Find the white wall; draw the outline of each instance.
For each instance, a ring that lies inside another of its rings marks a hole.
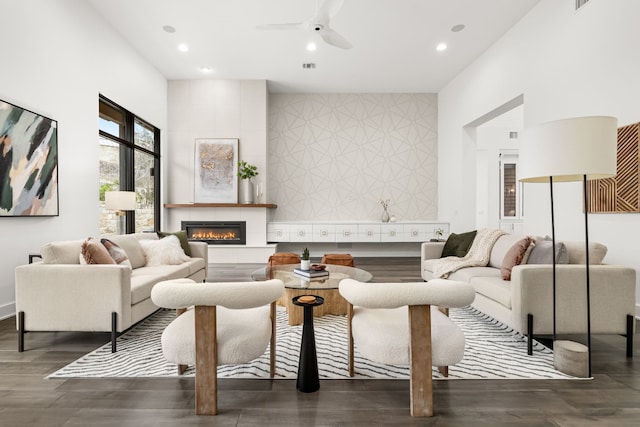
[[[14,313],[14,270],[16,266],[27,263],[29,253],[38,253],[41,245],[51,240],[78,239],[98,234],[98,94],[103,94],[161,129],[166,130],[166,80],[150,66],[101,19],[86,2],[79,0],[43,0],[3,1],[0,7],[3,25],[2,64],[0,68],[0,98],[58,121],[59,181],[60,216],[56,217],[24,218],[0,217],[0,244],[3,248],[0,264],[0,317],[6,317]]]
[[[273,215],[273,220],[380,220],[383,212],[378,199],[391,199],[390,211],[399,221],[412,220],[437,220],[437,94],[271,94],[269,105],[269,145],[268,160],[271,167],[268,186],[272,202],[279,204]]]
[[[640,57],[638,53],[640,2],[634,0],[592,1],[575,13],[573,0],[542,0],[536,7],[474,63],[468,67],[439,93],[438,116],[439,142],[439,219],[451,221],[453,231],[473,228],[475,224],[475,202],[458,196],[470,187],[474,187],[475,160],[463,155],[463,149],[468,147],[470,139],[464,135],[464,126],[519,95],[524,94],[524,124],[528,126],[551,120],[588,115],[611,115],[617,117],[619,126],[640,121],[638,102],[640,98]],[[636,247],[640,237],[640,214],[591,214],[589,218],[590,239],[606,244],[610,248],[604,262],[632,266],[638,270],[640,266]],[[559,239],[576,240],[585,238],[580,183],[563,183],[554,187],[557,235]],[[525,184],[525,232],[533,234],[548,234],[550,229],[549,198],[548,185]]]

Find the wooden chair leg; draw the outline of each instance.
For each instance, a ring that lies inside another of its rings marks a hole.
[[[189,365],[178,364],[177,367],[177,371],[178,375],[183,375],[186,370],[187,370],[188,366]],[[176,317],[177,317],[183,314],[188,309],[184,308],[179,308],[177,309],[176,310]]]
[[[349,376],[352,377],[354,376],[354,344],[352,330],[353,309],[353,305],[350,303],[348,303],[347,315],[348,333],[348,368]]]
[[[195,331],[196,353],[195,395],[196,415],[217,415],[217,343],[216,306],[195,306]]]
[[[275,374],[276,354],[276,303],[273,301],[270,305],[271,327],[270,353],[270,378],[274,378]]]
[[[448,366],[438,366],[437,368],[440,373],[445,377],[448,377]]]
[[[411,415],[416,417],[429,416],[433,416],[433,402],[432,373],[431,368],[432,364],[431,345],[431,314],[429,305],[420,305],[418,306],[409,306],[410,351],[410,393],[411,403],[410,407]]]
[[[437,368],[440,373],[445,377],[448,377],[448,366],[438,366]],[[438,307],[438,310],[446,316],[449,317],[449,313],[450,311],[449,307]]]

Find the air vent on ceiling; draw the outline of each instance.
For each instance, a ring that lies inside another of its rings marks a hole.
[[[316,64],[314,63],[303,63],[302,66],[303,69],[314,69],[316,68]]]
[[[575,10],[577,10],[579,9],[589,2],[591,0],[575,0]]]
[[[517,139],[518,137],[518,132],[516,131],[510,131],[509,134],[509,138],[512,139]]]

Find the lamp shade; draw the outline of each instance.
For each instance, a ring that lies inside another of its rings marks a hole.
[[[525,129],[519,152],[519,180],[525,182],[549,182],[549,177],[553,177],[553,182],[582,181],[585,174],[588,179],[606,178],[616,175],[617,135],[617,118],[605,116],[590,116],[553,121],[541,124],[537,126]]]
[[[105,209],[120,210],[126,211],[135,210],[136,206],[136,193],[132,191],[106,191],[105,194]]]

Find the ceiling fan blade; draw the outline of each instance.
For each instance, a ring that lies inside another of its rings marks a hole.
[[[281,24],[270,24],[260,25],[256,27],[257,29],[264,30],[280,30],[299,29],[304,28],[306,27],[306,23],[283,23]]]
[[[344,0],[325,0],[318,10],[316,17],[313,19],[317,22],[325,24],[333,17],[338,13],[343,6]]]
[[[350,49],[354,46],[337,32],[330,28],[325,28],[320,34],[323,40],[327,43],[334,46],[344,49]]]

